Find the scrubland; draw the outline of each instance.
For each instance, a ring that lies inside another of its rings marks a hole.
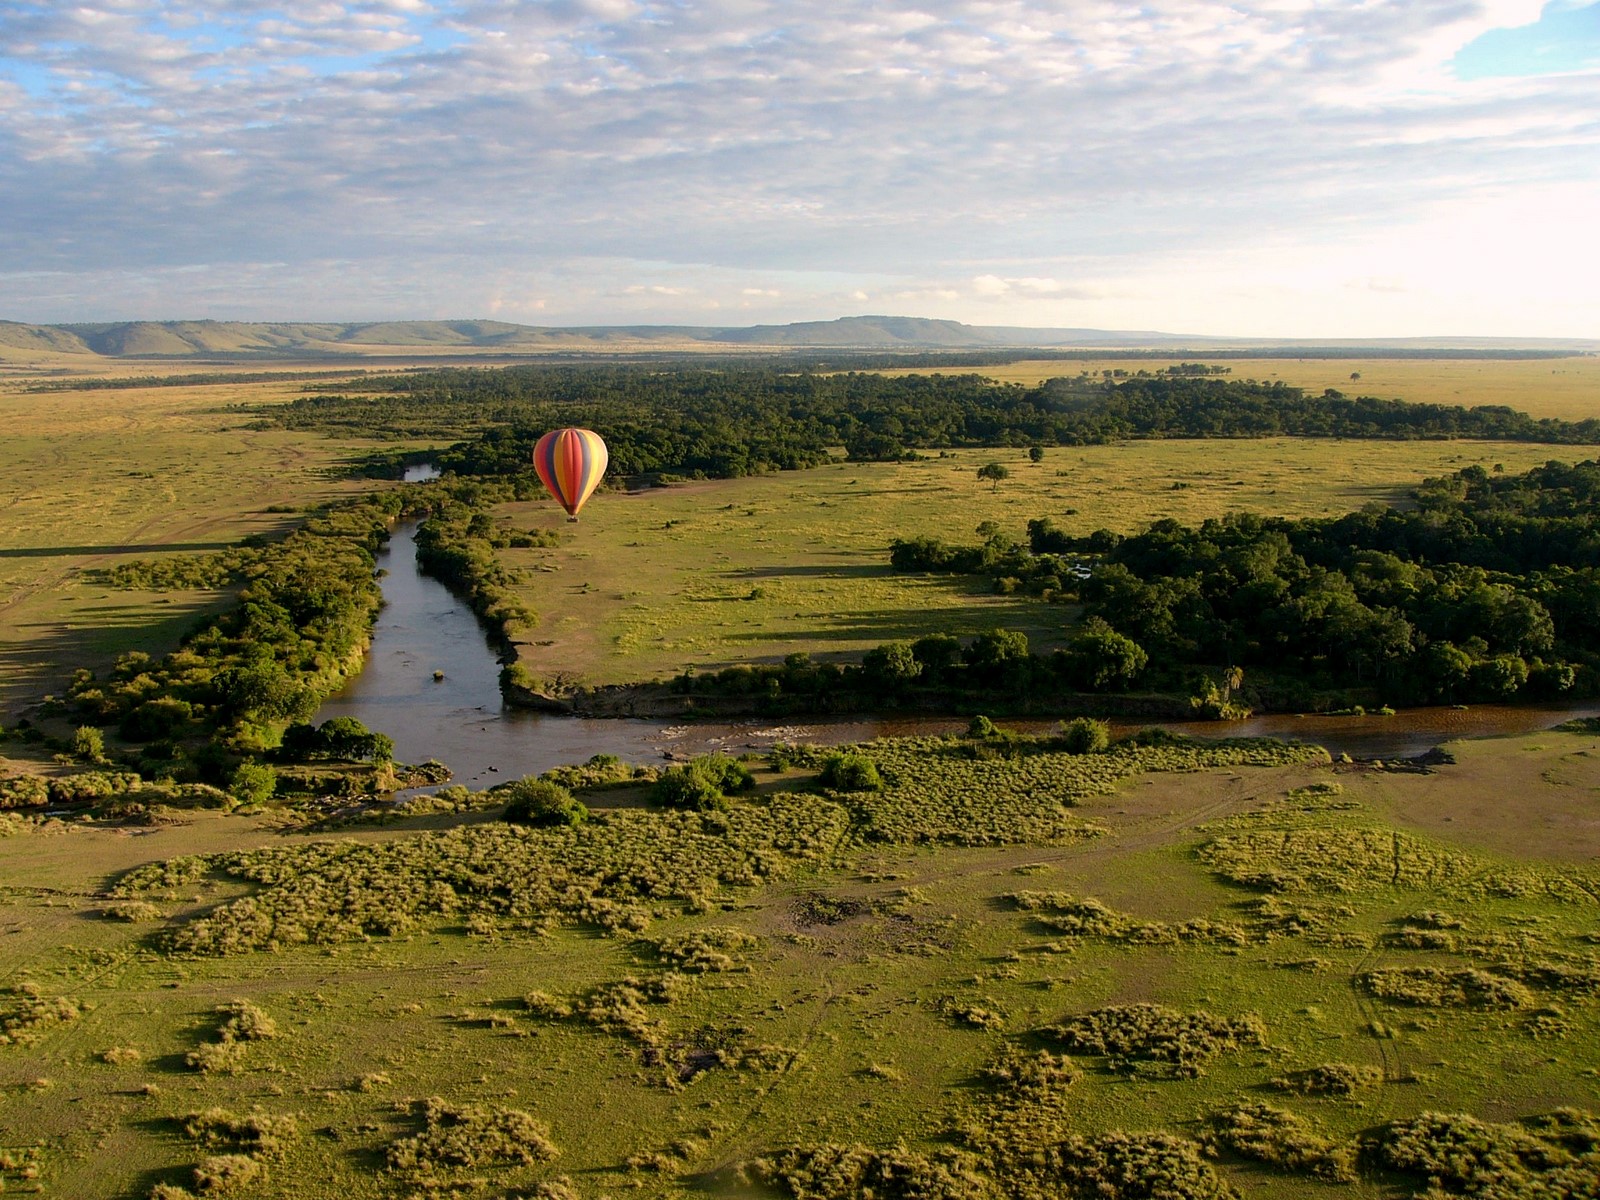
[[[1527,1118],[1600,1105],[1597,738],[1586,733],[1453,745],[1457,762],[1426,773],[1268,745],[1123,747],[1085,756],[992,737],[866,744],[886,783],[881,792],[817,792],[815,756],[793,752],[726,812],[674,813],[638,807],[629,787],[584,792],[590,823],[551,831],[505,826],[492,793],[433,816],[375,815],[331,831],[277,814],[184,813],[152,825],[36,820],[5,841],[7,958],[0,1079],[8,1186],[73,1196],[742,1195],[1240,1195],[1248,1197],[1421,1195],[1434,1177],[1443,1196],[1553,1195],[1595,1174],[1593,1119],[1574,1110],[1530,1126]],[[1519,831],[1530,824],[1561,831],[1525,852]]]

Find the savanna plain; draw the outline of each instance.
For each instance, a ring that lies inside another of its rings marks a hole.
[[[76,1197],[805,1197],[1555,1197],[1600,1195],[1600,740],[1588,727],[1448,744],[1424,762],[1349,761],[1310,744],[1145,737],[1109,744],[1092,721],[1031,737],[975,720],[968,734],[835,748],[794,745],[695,766],[704,803],[662,806],[664,765],[595,761],[484,793],[294,795],[278,790],[131,777],[142,750],[115,725],[75,741],[84,720],[61,701],[81,668],[138,682],[128,651],[163,657],[200,623],[237,606],[241,581],[202,571],[191,588],[151,570],[118,587],[115,567],[272,544],[351,499],[397,487],[351,471],[373,449],[421,451],[453,437],[372,438],[263,420],[307,388],[287,366],[275,377],[81,390],[30,365],[0,382],[8,469],[0,484],[0,776],[44,780],[47,793],[12,787],[0,823],[0,1181],[5,1191]],[[497,548],[515,653],[538,674],[606,685],[804,656],[842,665],[887,642],[1018,629],[1038,652],[1070,643],[1078,608],[994,588],[987,577],[892,571],[892,539],[1024,535],[1039,516],[1075,537],[1250,511],[1299,518],[1410,504],[1419,480],[1480,466],[1491,477],[1594,456],[1583,444],[1274,437],[925,450],[902,461],[856,461],[598,494],[574,526],[550,502],[492,494],[482,527],[522,534]],[[1600,415],[1597,359],[1228,363],[1315,389],[1376,381],[1378,395],[1443,404],[1499,404],[1575,422]],[[227,752],[272,762],[282,722],[237,730]],[[1031,384],[1053,366],[1020,361],[984,374]]]

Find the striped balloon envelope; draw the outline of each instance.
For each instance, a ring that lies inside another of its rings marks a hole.
[[[608,452],[601,437],[590,430],[570,427],[546,433],[536,444],[532,456],[534,466],[542,482],[573,520],[600,482],[608,463]]]

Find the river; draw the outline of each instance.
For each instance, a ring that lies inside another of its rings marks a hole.
[[[439,582],[422,574],[415,563],[414,524],[401,524],[378,559],[385,601],[362,672],[318,710],[316,721],[349,715],[394,739],[398,760],[414,763],[433,757],[451,767],[455,781],[479,788],[608,752],[631,762],[659,761],[665,756],[764,748],[779,740],[832,744],[881,736],[940,734],[965,729],[966,718],[926,716],[758,720],[686,724],[634,719],[597,719],[539,714],[501,707],[498,683],[500,665],[484,629],[470,609]],[[1581,707],[1520,707],[1420,708],[1388,716],[1269,715],[1231,722],[1147,722],[1199,737],[1264,736],[1312,741],[1358,758],[1396,758],[1419,754],[1445,740],[1537,731],[1573,717],[1600,715],[1598,704]],[[1004,721],[1017,730],[1048,731],[1055,721]],[[1138,727],[1112,723],[1117,732]]]

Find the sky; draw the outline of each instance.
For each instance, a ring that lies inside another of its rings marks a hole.
[[[0,0],[0,319],[47,322],[137,319],[326,320],[486,318],[540,325],[635,324],[749,325],[882,312],[997,324],[1271,337],[1600,336],[1600,4],[1566,0],[1153,0],[1149,3],[935,0],[919,3],[579,0]]]

